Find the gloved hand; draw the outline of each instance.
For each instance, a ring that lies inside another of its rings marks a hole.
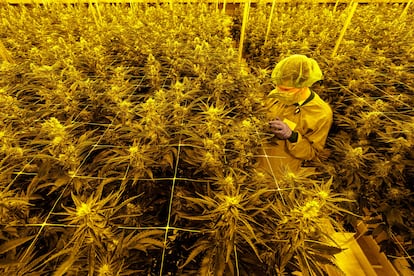
[[[277,119],[269,122],[269,123],[272,133],[274,133],[277,138],[280,139],[284,139],[282,140],[289,139],[292,135],[292,131],[287,124],[280,120],[280,118],[275,118]]]

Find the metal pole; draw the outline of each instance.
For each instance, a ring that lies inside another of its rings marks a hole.
[[[332,58],[335,56],[338,50],[340,44],[347,29],[349,25],[355,11],[357,7],[358,3],[359,2],[356,2],[352,4],[352,7],[347,19],[342,29],[339,37],[337,41],[332,54],[331,57]]]
[[[336,11],[336,9],[339,3],[339,0],[336,0],[336,1],[333,12],[334,14]]]
[[[223,6],[222,11],[224,14],[226,11],[226,2],[228,1],[224,0],[223,2]]]
[[[245,0],[243,16],[242,28],[241,33],[239,48],[239,62],[241,62],[243,51],[243,45],[245,37],[246,28],[248,20],[250,7],[251,3],[251,0]]]
[[[276,1],[277,0],[273,0],[272,3],[271,11],[270,14],[268,22],[267,30],[266,33],[265,40],[264,44],[268,43],[267,42],[270,31],[272,19],[274,12]]]
[[[409,1],[403,11],[401,15],[400,14],[400,19],[406,16],[406,15],[408,11],[408,9],[412,2],[412,0],[409,0]]]

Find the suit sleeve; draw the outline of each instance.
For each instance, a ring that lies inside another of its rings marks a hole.
[[[290,154],[296,158],[303,160],[314,160],[318,158],[319,154],[323,150],[332,122],[332,118],[331,114],[327,114],[327,116],[325,116],[312,125],[314,126],[313,129],[306,130],[306,133],[300,133],[300,131],[297,132],[297,141],[292,143],[287,141],[286,146]]]

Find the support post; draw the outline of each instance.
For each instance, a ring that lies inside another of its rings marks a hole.
[[[331,57],[332,58],[335,56],[339,48],[339,46],[348,27],[355,11],[358,5],[358,2],[354,2],[353,4],[351,1],[350,5],[352,5],[351,8],[351,10],[342,29],[335,46],[332,54]]]
[[[243,46],[245,38],[246,27],[248,22],[249,13],[251,2],[251,0],[245,0],[244,5],[243,19],[241,33],[239,45],[239,62],[241,62],[243,51]]]
[[[270,31],[272,19],[273,16],[276,3],[276,0],[273,0],[272,3],[271,11],[270,14],[268,22],[268,24],[266,32],[265,40],[264,44],[268,43],[267,42]]]

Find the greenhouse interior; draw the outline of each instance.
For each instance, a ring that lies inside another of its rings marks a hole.
[[[2,0],[0,4],[0,139],[1,143],[0,204],[1,215],[0,274],[9,276],[48,275],[247,275],[351,275],[414,275],[414,8],[411,1],[224,1],[156,1],[36,1]]]

